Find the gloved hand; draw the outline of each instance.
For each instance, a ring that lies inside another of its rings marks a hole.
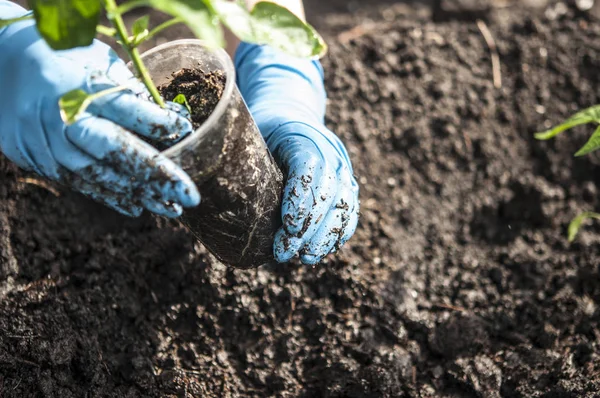
[[[175,217],[181,214],[183,207],[199,205],[200,196],[194,183],[184,171],[135,134],[168,143],[176,141],[193,130],[191,124],[184,116],[185,109],[176,104],[170,104],[168,111],[149,101],[145,87],[135,79],[125,64],[106,44],[96,41],[89,47],[57,52],[50,49],[39,35],[32,21],[23,21],[0,30],[0,150],[20,167],[57,181],[93,198],[124,214],[137,217],[144,208],[160,215]],[[125,84],[131,85],[131,89],[97,99],[80,120],[71,125],[65,125],[60,116],[58,102],[60,97],[68,91],[79,88],[91,93]],[[26,11],[12,3],[0,0],[0,18],[7,19],[24,15]]]
[[[354,233],[357,225],[359,208],[358,187],[346,149],[337,136],[325,127],[324,122],[326,96],[323,81],[323,71],[319,62],[299,59],[284,54],[269,47],[242,43],[236,52],[235,59],[239,88],[272,154],[287,176],[282,205],[282,229],[277,233],[274,245],[275,259],[280,262],[287,262],[298,253],[304,264],[316,264],[331,252],[337,251]]]

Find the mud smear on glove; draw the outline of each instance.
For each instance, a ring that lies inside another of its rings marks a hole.
[[[181,220],[196,237],[223,263],[240,268],[250,268],[274,261],[272,247],[276,231],[281,225],[280,206],[283,189],[283,176],[275,164],[236,87],[224,112],[201,139],[199,144],[183,157],[182,165],[197,185],[202,195],[202,201],[198,207],[185,210]],[[182,69],[172,74],[171,82],[158,88],[164,99],[171,101],[179,94],[184,94],[192,110],[192,122],[195,130],[203,125],[214,111],[225,92],[226,75],[218,70],[208,72],[200,69]]]

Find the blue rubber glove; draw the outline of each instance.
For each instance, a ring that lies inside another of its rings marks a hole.
[[[331,252],[335,252],[354,234],[358,221],[359,204],[358,187],[346,149],[337,136],[325,127],[324,122],[326,96],[323,81],[323,71],[319,62],[294,58],[268,47],[242,43],[238,48],[235,59],[239,88],[271,152],[287,177],[282,206],[282,229],[277,233],[273,251],[278,262],[287,262],[298,253],[304,264],[316,264]]]
[[[50,49],[39,35],[33,21],[24,21],[0,29],[0,150],[11,160],[22,168],[59,182],[85,194],[126,215],[138,216],[144,208],[162,216],[175,217],[182,213],[182,207],[198,206],[200,197],[196,186],[183,170],[133,133],[169,144],[180,139],[193,130],[191,124],[185,117],[185,110],[176,104],[169,104],[169,110],[164,110],[148,100],[148,94],[143,85],[135,79],[125,64],[110,47],[96,40],[90,47],[56,52]],[[63,94],[74,89],[81,89],[90,93],[125,84],[130,85],[131,89],[97,99],[79,121],[66,126],[60,117],[58,101]],[[0,0],[0,18],[5,19],[22,16],[27,12],[13,3]]]

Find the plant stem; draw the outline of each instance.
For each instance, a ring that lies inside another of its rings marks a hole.
[[[113,37],[117,34],[116,29],[112,28],[102,25],[98,25],[96,29],[98,33],[108,37]]]
[[[88,96],[87,100],[90,104],[97,99],[101,98],[101,97],[119,92],[130,88],[130,86],[128,85],[122,85],[120,86],[114,87],[97,92]]]
[[[121,39],[122,45],[128,54],[136,70],[139,77],[147,88],[156,103],[163,108],[165,108],[165,103],[152,80],[147,69],[143,63],[138,49],[133,45],[131,41],[121,14],[117,10],[117,6],[115,0],[105,0],[105,4],[107,9],[108,18],[115,27],[118,35]]]
[[[10,25],[14,23],[27,20],[34,19],[34,16],[32,15],[26,15],[24,16],[10,19],[6,19],[4,20],[0,19],[0,28]]]
[[[149,73],[142,60],[138,48],[131,48],[131,57],[133,63],[140,75],[140,77],[148,89],[154,100],[161,108],[165,108],[166,106],[164,101],[153,82]]]
[[[132,0],[118,6],[114,11],[120,14],[121,15],[134,9],[148,5],[148,1],[146,0]]]
[[[142,39],[134,43],[135,46],[137,46],[145,41],[146,41],[152,38],[163,30],[168,28],[179,23],[181,23],[184,21],[180,18],[173,18],[159,25],[150,31],[147,36],[146,36]]]

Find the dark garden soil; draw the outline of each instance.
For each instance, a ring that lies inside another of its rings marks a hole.
[[[575,159],[572,155],[591,133],[590,126],[543,144],[531,138],[534,132],[600,100],[600,21],[572,12],[502,11],[487,20],[500,52],[502,88],[494,89],[489,49],[475,22],[449,21],[438,24],[405,16],[393,7],[375,20],[342,36],[345,44],[330,35],[331,53],[324,62],[329,93],[328,125],[346,141],[361,183],[362,213],[360,228],[342,253],[313,268],[294,264],[247,270],[230,270],[211,258],[182,226],[148,216],[130,220],[63,188],[55,192],[23,180],[26,176],[0,157],[0,397],[157,397],[172,396],[225,397],[250,396],[319,397],[594,397],[600,395],[600,224],[588,224],[575,244],[566,243],[566,225],[579,211],[600,209],[600,154]]]

